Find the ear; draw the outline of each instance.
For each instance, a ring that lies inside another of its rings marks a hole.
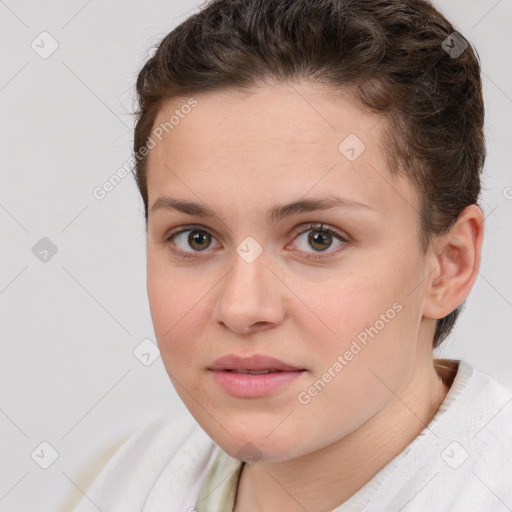
[[[423,316],[432,319],[439,319],[445,317],[460,305],[470,293],[476,279],[480,265],[484,226],[484,218],[482,210],[476,205],[470,205],[462,212],[454,225],[447,234],[436,237],[432,243],[430,253],[432,262],[430,268],[435,269],[430,276],[424,304]]]

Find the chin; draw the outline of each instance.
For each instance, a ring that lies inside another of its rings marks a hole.
[[[292,451],[292,446],[289,447],[285,446],[276,447],[275,444],[268,441],[265,443],[260,443],[247,440],[236,444],[232,442],[225,445],[219,445],[229,456],[248,463],[265,462],[280,462],[295,458],[295,455]]]
[[[260,461],[269,462],[285,461],[300,455],[294,453],[300,443],[294,441],[294,438],[284,431],[278,436],[276,432],[272,432],[272,428],[253,429],[242,430],[235,424],[231,423],[227,433],[222,427],[203,428],[207,433],[227,454],[236,459],[248,462],[256,462]]]

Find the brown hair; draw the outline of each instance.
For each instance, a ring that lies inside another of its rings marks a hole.
[[[138,106],[134,142],[136,161],[135,177],[144,202],[146,223],[149,216],[146,175],[147,158],[140,156],[150,137],[157,114],[165,101],[173,98],[222,89],[244,90],[276,80],[281,81],[306,79],[351,92],[360,105],[386,118],[385,143],[390,172],[405,174],[415,184],[421,199],[419,238],[425,251],[434,235],[447,233],[466,206],[477,203],[481,188],[480,175],[485,159],[485,144],[483,132],[484,110],[478,57],[475,50],[429,2],[421,0],[211,0],[173,30],[157,45],[156,51],[140,71],[136,84]],[[438,346],[450,332],[465,302],[444,318],[438,320],[434,337],[434,348]]]

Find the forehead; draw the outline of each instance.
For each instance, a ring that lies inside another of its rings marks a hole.
[[[176,98],[167,102],[159,112],[153,127],[153,132],[160,127],[160,139],[153,137],[156,144],[148,156],[148,185],[149,207],[161,195],[167,193],[197,200],[192,191],[210,205],[222,199],[212,195],[212,191],[222,190],[233,200],[236,191],[239,201],[249,208],[251,200],[263,205],[272,198],[272,204],[282,201],[283,195],[292,200],[307,194],[335,192],[370,205],[384,214],[410,215],[417,213],[418,199],[411,183],[403,177],[392,177],[388,169],[384,149],[384,130],[388,124],[384,118],[361,110],[348,94],[314,84],[302,83],[281,83],[240,91],[226,90],[200,94],[193,97],[197,105],[192,108],[183,108],[190,103],[190,98]]]
[[[166,141],[166,148],[170,149],[174,145],[187,150],[189,144],[195,145],[199,143],[218,153],[236,150],[244,151],[257,144],[271,145],[273,150],[285,145],[293,145],[297,151],[302,144],[307,152],[328,145],[335,150],[326,156],[338,157],[338,145],[345,136],[352,133],[364,140],[369,151],[380,151],[381,139],[379,126],[386,124],[382,117],[363,112],[356,106],[349,94],[311,83],[274,83],[267,86],[255,87],[246,91],[223,90],[200,94],[193,97],[198,104],[187,114],[181,115],[179,121],[168,131],[174,133],[171,138],[167,132],[162,134]],[[155,120],[154,127],[162,126],[183,109],[189,98],[176,98],[166,102]],[[288,151],[287,158],[292,159],[294,155]]]

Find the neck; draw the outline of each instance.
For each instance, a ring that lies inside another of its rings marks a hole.
[[[290,512],[327,512],[342,504],[355,493],[389,462],[407,447],[431,421],[449,390],[431,364],[422,370],[416,369],[412,374],[412,379],[402,392],[398,393],[373,417],[349,435],[317,451],[292,460],[269,463],[262,461],[252,465],[245,464],[241,474],[234,511],[253,510],[260,512],[283,510]]]

